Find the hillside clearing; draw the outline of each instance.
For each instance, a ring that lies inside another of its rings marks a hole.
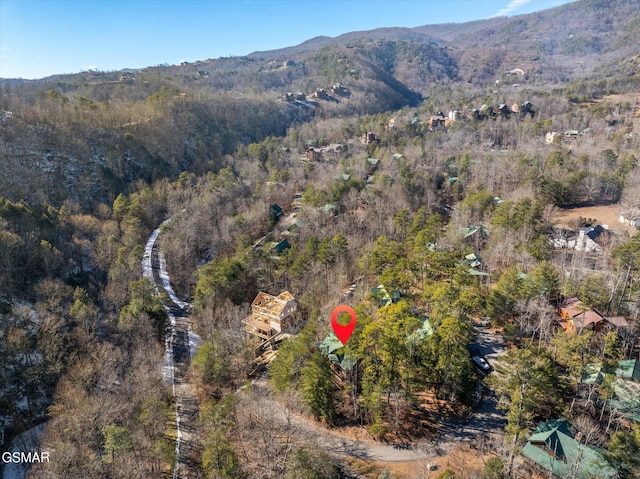
[[[608,226],[609,230],[618,233],[627,233],[630,235],[636,234],[637,228],[622,224],[619,220],[620,214],[616,203],[611,205],[604,205],[590,206],[567,209],[558,209],[552,219],[553,226],[571,229],[576,229],[577,220],[581,217],[587,219],[595,219],[600,224]]]

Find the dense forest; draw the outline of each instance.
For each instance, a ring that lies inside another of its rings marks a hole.
[[[176,392],[162,375],[174,307],[141,273],[147,239],[165,220],[158,241],[177,297],[192,302],[187,321],[202,341],[183,376],[197,398],[198,413],[188,454],[193,460],[179,477],[236,478],[520,477],[550,473],[521,455],[539,424],[566,418],[582,451],[597,449],[604,477],[632,478],[640,475],[640,409],[636,382],[620,387],[616,368],[640,354],[640,233],[628,223],[640,220],[640,76],[637,53],[640,13],[638,2],[585,0],[535,14],[456,25],[384,30],[332,40],[317,39],[288,50],[123,72],[86,72],[34,81],[0,80],[0,149],[0,347],[5,365],[0,373],[0,426],[6,442],[36,425],[47,423],[40,441],[56,460],[33,466],[26,477],[169,477],[176,469]],[[244,321],[258,292],[290,292],[297,304],[296,323],[288,338],[269,345],[246,332]],[[422,458],[409,472],[328,447],[326,431],[365,444],[407,444],[440,460],[434,473]],[[441,438],[463,428],[490,396],[495,401],[501,427],[492,434],[473,433],[462,467],[453,460],[457,444],[436,447]],[[353,306],[359,320],[349,343],[327,354],[331,312],[339,303]],[[572,333],[557,312],[578,297],[578,314],[596,313],[604,322]],[[483,372],[475,361],[479,333],[496,338],[503,350]],[[575,478],[588,464],[582,453],[571,465]],[[628,387],[636,401],[623,402],[621,389]],[[584,380],[596,367],[598,380]]]

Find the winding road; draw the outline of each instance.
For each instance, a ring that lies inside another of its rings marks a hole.
[[[344,457],[352,457],[366,461],[396,463],[427,462],[439,456],[444,456],[458,445],[502,434],[506,421],[504,414],[497,410],[497,399],[491,394],[486,395],[474,413],[466,418],[441,424],[436,438],[401,444],[388,444],[372,441],[358,440],[350,438],[312,422],[307,418],[288,410],[276,400],[266,380],[260,379],[252,382],[253,393],[258,395],[261,406],[271,419],[282,424],[293,423],[302,430],[321,447],[326,451]]]
[[[191,329],[189,313],[193,305],[179,300],[172,287],[164,258],[157,245],[157,240],[163,227],[168,226],[171,220],[167,220],[151,234],[147,241],[142,264],[143,276],[154,284],[157,292],[162,290],[168,294],[172,301],[171,306],[165,306],[169,317],[169,329],[165,338],[165,358],[163,368],[163,379],[172,386],[175,402],[176,430],[175,466],[173,472],[173,479],[199,477],[200,441],[197,432],[199,409],[194,389],[187,379],[187,374],[191,359],[201,340]]]
[[[490,393],[485,395],[475,411],[470,417],[441,424],[437,439],[419,441],[412,444],[386,444],[349,438],[327,429],[287,410],[274,397],[265,379],[253,381],[253,389],[260,397],[262,405],[267,408],[269,417],[283,424],[293,421],[320,445],[325,451],[344,457],[354,457],[365,461],[386,462],[427,462],[438,456],[444,456],[457,445],[487,437],[502,434],[506,420],[504,414],[498,411],[496,397]],[[192,385],[185,378],[193,354],[200,340],[191,330],[188,312],[192,305],[179,299],[173,290],[164,258],[156,243],[162,227],[170,224],[168,219],[148,238],[143,261],[143,275],[155,284],[157,291],[164,290],[172,300],[172,305],[167,308],[170,320],[170,328],[166,336],[164,379],[172,385],[175,398],[176,428],[177,432],[176,451],[176,460],[173,478],[186,477],[198,477],[200,441],[196,433],[198,414],[198,405]],[[491,353],[503,354],[504,344],[483,332],[477,332],[477,341]],[[243,394],[243,387],[236,393]]]

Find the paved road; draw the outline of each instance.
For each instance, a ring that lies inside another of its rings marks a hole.
[[[454,427],[458,425],[464,429],[459,432],[463,437],[468,438],[501,433],[503,431],[507,421],[504,411],[497,409],[497,399],[493,391],[485,390],[481,401],[476,410],[466,421],[458,422]],[[508,352],[502,335],[491,331],[487,328],[474,326],[474,339],[469,347],[477,349],[479,353],[487,358],[489,364],[493,364]]]
[[[460,443],[469,442],[501,433],[505,423],[504,415],[497,411],[495,398],[489,395],[481,404],[477,411],[468,418],[442,425],[439,436],[432,440],[423,440],[410,444],[386,444],[372,441],[356,440],[342,436],[338,433],[315,424],[304,417],[288,411],[274,397],[265,379],[253,381],[254,391],[259,397],[262,406],[273,420],[286,424],[291,421],[306,432],[322,449],[340,456],[353,457],[367,461],[404,463],[405,462],[426,462],[436,457],[445,455]]]
[[[507,349],[505,345],[503,336],[500,334],[492,332],[487,328],[485,328],[474,326],[474,340],[470,345],[470,347],[474,347],[478,349],[481,354],[489,359],[489,362],[496,360],[507,353]]]
[[[198,339],[191,331],[189,312],[192,304],[180,301],[174,293],[164,259],[157,246],[157,239],[160,233],[160,227],[152,233],[147,242],[143,259],[143,276],[155,284],[157,291],[165,291],[174,302],[167,309],[170,322],[170,327],[165,340],[165,361],[163,372],[165,381],[172,385],[175,401],[176,427],[177,436],[176,445],[176,462],[173,473],[173,479],[198,478],[202,476],[199,466],[201,451],[201,442],[197,432],[199,408],[194,389],[187,379],[187,374],[194,346]],[[162,224],[169,224],[169,219]]]

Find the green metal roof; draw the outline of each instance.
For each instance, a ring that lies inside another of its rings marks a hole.
[[[481,271],[476,270],[472,268],[469,268],[468,273],[472,276],[482,276],[484,277],[489,276],[489,273]]]
[[[468,273],[473,276],[486,276],[490,275],[486,272],[475,269],[482,266],[482,258],[474,253],[469,253],[471,254],[466,255],[463,260],[458,263],[463,264],[468,267]]]
[[[625,360],[619,362],[615,371],[615,377],[612,384],[614,395],[612,399],[608,400],[609,407],[616,410],[622,416],[640,423],[640,365],[637,360]],[[582,378],[582,383],[589,384],[601,383],[605,374],[614,374],[612,369],[603,368],[601,363],[593,363],[586,366]]]
[[[617,410],[618,414],[633,421],[640,423],[640,383],[623,379],[619,377],[613,382],[614,397],[609,400],[609,407]]]
[[[357,362],[357,358],[345,353],[344,346],[333,332],[329,332],[324,340],[319,343],[319,348],[322,354],[326,356],[333,363],[340,366],[344,370],[351,370]]]
[[[475,234],[479,232],[482,236],[487,237],[489,236],[490,232],[490,231],[486,226],[482,225],[481,226],[473,225],[465,229],[464,238],[466,238]]]
[[[430,322],[429,318],[419,318],[422,323],[416,330],[407,336],[408,341],[413,343],[420,342],[429,337],[433,335],[434,330]]]
[[[477,267],[482,265],[482,260],[480,256],[475,254],[476,253],[471,253],[467,255],[466,255],[464,259],[468,266],[473,267],[471,268]]]
[[[326,214],[332,214],[336,215],[338,210],[337,206],[332,204],[326,204],[322,207],[322,211]]]
[[[553,420],[539,424],[535,432],[528,440],[522,451],[523,455],[541,467],[553,473],[556,477],[563,478],[572,477],[573,471],[577,470],[576,479],[589,479],[595,477],[606,479],[616,477],[616,471],[607,464],[603,456],[593,448],[583,444],[576,440],[571,432],[569,424],[566,420]]]
[[[601,363],[591,363],[586,366],[582,378],[582,383],[587,384],[601,383],[604,373],[615,373],[616,377],[625,380],[632,380],[640,382],[640,362],[634,359],[630,360],[624,360],[619,362],[615,372],[611,369],[607,370],[603,368]]]
[[[334,333],[330,332],[325,338],[319,345],[320,350],[324,355],[328,355],[333,353],[337,350],[344,347],[344,346]]]
[[[593,363],[586,366],[582,376],[581,382],[584,384],[591,384],[600,383],[602,380],[601,367],[601,363]]]
[[[623,378],[628,379],[632,379],[636,381],[640,382],[640,361],[634,359],[630,360],[623,360],[618,363],[618,367],[616,371],[616,375]]]
[[[554,419],[556,420],[551,420],[544,423],[540,423],[537,427],[533,435],[529,439],[529,441],[546,441],[548,440],[559,432],[566,435],[573,437],[573,435],[570,431],[568,421],[561,419]]]
[[[285,250],[291,248],[291,246],[288,241],[285,239],[279,242],[270,242],[268,245],[268,249],[271,250],[275,250],[278,254],[282,254]]]
[[[393,303],[398,302],[401,298],[400,292],[398,290],[394,290],[389,293],[383,284],[381,284],[376,287],[371,289],[371,293],[377,301],[379,306],[387,306]]]

